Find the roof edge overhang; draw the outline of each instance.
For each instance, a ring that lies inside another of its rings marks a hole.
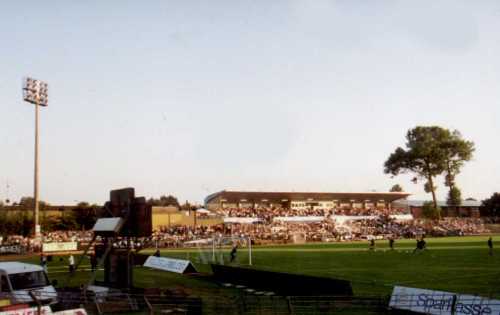
[[[328,196],[332,197],[339,196],[348,196],[353,198],[363,196],[377,196],[377,198],[389,199],[385,201],[393,202],[397,200],[406,198],[412,194],[405,192],[286,192],[264,191],[237,191],[223,190],[209,195],[205,199],[205,204],[209,203],[214,199],[218,197],[225,197],[229,198],[230,196],[241,195],[253,196],[261,195],[262,197],[267,196],[305,196],[303,197],[311,196],[309,197],[316,196],[318,199],[318,196]]]

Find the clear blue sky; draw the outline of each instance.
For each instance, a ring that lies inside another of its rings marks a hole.
[[[32,195],[34,108],[21,100],[21,77],[28,75],[48,81],[50,88],[50,105],[41,112],[41,198],[53,204],[106,201],[110,189],[133,185],[139,195],[175,194],[181,200],[202,201],[207,194],[222,189],[316,191],[385,191],[398,182],[417,199],[430,199],[419,185],[411,184],[409,175],[392,179],[383,173],[383,162],[397,146],[403,145],[405,132],[413,126],[435,124],[459,130],[478,147],[474,160],[467,165],[457,180],[465,197],[485,198],[500,189],[500,5],[498,1],[260,1],[163,1],[11,1],[2,4],[0,10],[0,197],[15,200],[24,195]],[[438,196],[444,199],[446,191],[440,178]]]

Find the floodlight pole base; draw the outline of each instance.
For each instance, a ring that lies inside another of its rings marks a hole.
[[[40,237],[41,235],[41,226],[42,225],[39,224],[35,225],[35,235],[36,237]]]

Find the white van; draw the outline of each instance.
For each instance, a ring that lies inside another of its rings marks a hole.
[[[57,303],[57,293],[54,287],[50,284],[46,273],[42,267],[38,265],[16,262],[0,262],[0,297],[9,298],[12,303],[22,303],[33,302],[33,296],[45,305]]]

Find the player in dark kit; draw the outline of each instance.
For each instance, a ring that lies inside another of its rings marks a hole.
[[[489,250],[489,255],[492,256],[493,256],[493,244],[492,237],[489,237],[488,241],[487,242]]]
[[[42,253],[40,257],[40,263],[45,272],[47,272],[47,257]]]
[[[369,250],[372,251],[375,249],[375,240],[372,238],[370,241]]]
[[[426,243],[423,236],[422,235],[421,239],[417,239],[416,247],[413,252],[414,253],[416,253],[418,251],[422,251],[426,249]]]
[[[389,246],[391,250],[394,250],[394,244],[395,242],[393,237],[389,238]]]
[[[416,247],[413,252],[414,255],[420,248],[420,240],[418,239],[416,239]]]
[[[231,251],[230,254],[230,260],[231,264],[235,259],[237,254],[237,249],[238,245],[237,244],[233,246]]]
[[[423,236],[422,235],[421,242],[421,250],[425,250],[426,248],[426,241],[425,241]]]

